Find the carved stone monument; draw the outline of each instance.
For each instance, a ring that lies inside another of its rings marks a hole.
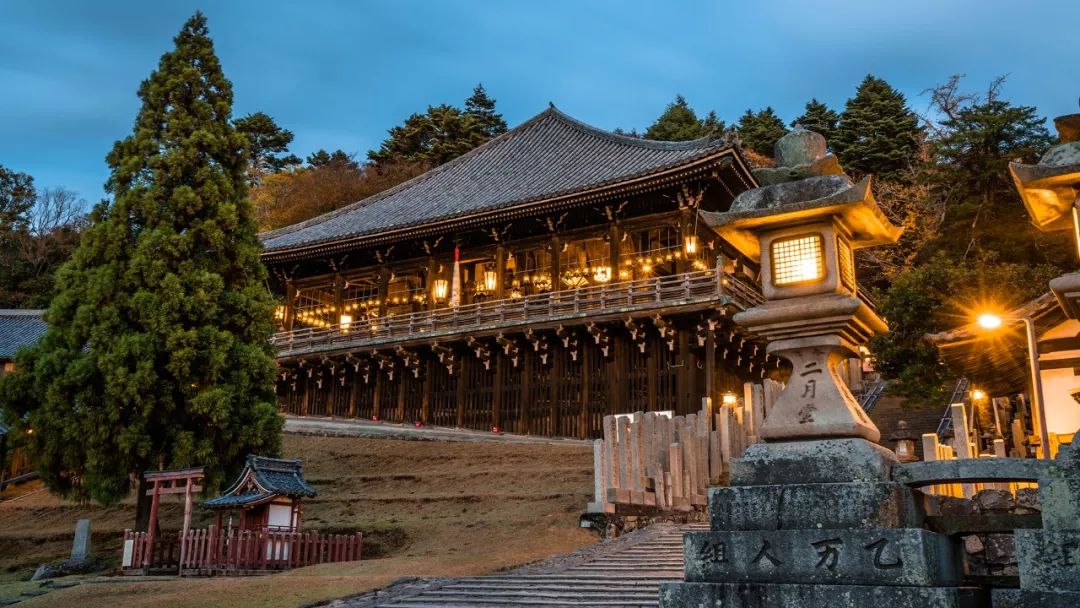
[[[792,363],[792,375],[761,427],[762,443],[753,445],[732,465],[731,486],[710,489],[711,531],[685,535],[685,582],[667,584],[661,588],[661,607],[804,608],[830,607],[957,608],[980,605],[982,591],[960,587],[961,559],[948,537],[923,529],[924,514],[909,488],[890,479],[896,455],[875,443],[881,434],[847,389],[836,368],[870,337],[887,326],[858,295],[853,253],[858,248],[895,242],[901,231],[887,220],[872,197],[869,178],[855,184],[844,175],[820,135],[799,129],[778,141],[776,155],[781,167],[755,172],[764,186],[741,194],[728,212],[702,216],[745,254],[761,261],[763,290],[767,302],[737,315],[735,321],[770,341],[767,349]]]

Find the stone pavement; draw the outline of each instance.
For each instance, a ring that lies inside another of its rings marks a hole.
[[[373,438],[389,438],[411,440],[452,441],[483,441],[525,444],[579,445],[591,448],[592,441],[524,435],[485,432],[468,429],[429,426],[417,427],[410,425],[354,419],[316,418],[287,416],[285,420],[284,431],[291,433],[328,436],[339,436]]]
[[[630,608],[658,606],[660,583],[681,580],[683,576],[683,532],[707,530],[704,524],[675,525],[660,524],[573,553],[497,575],[451,579],[425,579],[407,582],[379,591],[337,601],[329,605],[334,608],[426,608],[434,607],[461,608],[503,606],[588,606]]]

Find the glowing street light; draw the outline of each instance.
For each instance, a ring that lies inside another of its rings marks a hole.
[[[983,400],[987,398],[987,393],[980,389],[973,389],[971,392],[971,399],[974,401],[979,401]]]
[[[737,395],[733,392],[729,391],[722,394],[722,404],[725,406],[731,407],[733,408],[737,406],[738,400]]]
[[[1004,317],[991,313],[982,313],[977,318],[977,324],[982,328],[988,330],[997,329],[1007,322],[1019,322],[1024,324],[1026,332],[1028,365],[1032,389],[1031,393],[1034,409],[1039,419],[1039,433],[1044,459],[1051,459],[1050,448],[1043,391],[1037,345],[1037,337],[1034,323],[1031,317]],[[976,399],[974,390],[971,398]]]

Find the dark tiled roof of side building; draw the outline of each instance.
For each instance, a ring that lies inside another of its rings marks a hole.
[[[682,142],[651,141],[607,132],[573,119],[553,106],[514,129],[453,160],[389,190],[315,218],[261,235],[267,254],[375,235],[579,193],[679,167],[733,147],[723,139],[704,139]]]
[[[277,495],[296,497],[314,497],[318,492],[309,485],[303,477],[302,462],[298,460],[280,459],[253,455],[249,455],[243,470],[234,484],[221,495],[207,501],[201,505],[206,508],[227,508],[260,503]],[[258,485],[257,489],[247,488],[246,481],[250,475]]]
[[[44,310],[22,310],[0,309],[0,360],[12,359],[20,348],[34,344],[44,335],[47,326],[42,317]]]

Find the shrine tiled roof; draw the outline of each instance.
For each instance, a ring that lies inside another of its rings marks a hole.
[[[304,480],[301,461],[249,455],[243,470],[234,484],[221,495],[201,504],[206,508],[228,508],[259,504],[277,496],[302,497],[314,497],[318,492]]]
[[[0,309],[0,359],[12,359],[20,348],[34,344],[43,336],[48,327],[42,317],[44,311],[38,310],[14,310]]]
[[[653,141],[606,132],[572,118],[552,107],[519,126],[465,154],[389,190],[315,218],[261,235],[268,259],[344,242],[359,243],[379,237],[383,239],[424,226],[504,212],[565,197],[583,196],[633,180],[644,179],[735,151],[730,139],[704,139],[682,142]]]

